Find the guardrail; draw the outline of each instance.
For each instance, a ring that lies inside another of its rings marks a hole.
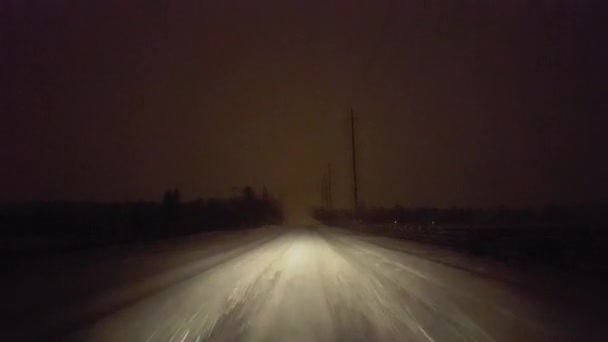
[[[571,268],[603,272],[608,272],[608,229],[592,227],[576,226],[479,226],[458,225],[454,226],[427,224],[365,224],[357,223],[345,224],[335,224],[335,225],[369,233],[377,234],[445,247],[509,262],[545,264],[556,266],[562,268]]]

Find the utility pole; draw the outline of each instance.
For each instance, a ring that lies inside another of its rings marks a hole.
[[[355,123],[354,112],[351,108],[351,134],[352,158],[353,180],[354,205],[354,211],[355,217],[358,210],[358,187],[357,178],[356,157],[355,134]]]
[[[328,194],[327,197],[329,211],[333,209],[332,192],[332,184],[331,167],[331,163],[328,163],[328,183],[327,190]]]
[[[322,178],[321,187],[322,187],[321,192],[321,207],[324,209],[328,208],[327,207],[327,185],[326,174],[324,173]]]

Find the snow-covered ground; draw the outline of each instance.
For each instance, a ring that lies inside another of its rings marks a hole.
[[[386,238],[372,237],[326,227],[299,229],[284,227],[266,227],[258,230],[177,241],[128,252],[120,251],[91,254],[67,266],[58,260],[50,260],[13,273],[1,300],[14,306],[2,308],[2,316],[18,312],[13,324],[5,329],[5,338],[88,341],[441,341],[520,341],[603,340],[608,332],[603,326],[603,288],[592,280],[580,280],[567,275],[521,272],[505,266],[439,249]],[[585,290],[585,295],[574,295]]]

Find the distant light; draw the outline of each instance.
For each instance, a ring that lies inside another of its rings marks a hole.
[[[395,225],[397,222],[398,221],[394,221]]]
[[[432,221],[432,224],[435,224],[435,221]]]

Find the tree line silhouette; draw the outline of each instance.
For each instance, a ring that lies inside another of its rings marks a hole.
[[[97,243],[153,239],[216,230],[230,230],[269,224],[277,224],[283,221],[282,206],[277,199],[269,195],[265,188],[260,197],[250,186],[245,186],[240,195],[234,195],[230,198],[200,198],[190,201],[182,201],[180,191],[176,189],[166,191],[159,202],[148,201],[107,203],[95,202],[75,202],[61,201],[28,203],[5,205],[0,208],[0,235],[5,236],[41,236],[73,239],[85,243]]]
[[[466,225],[504,225],[508,226],[531,225],[572,225],[589,224],[597,226],[604,225],[608,222],[608,207],[600,205],[582,205],[578,206],[572,205],[551,205],[539,208],[525,208],[503,207],[486,208],[456,207],[447,208],[425,207],[410,208],[397,205],[391,208],[376,207],[372,208],[360,208],[355,218],[362,223],[377,224],[388,224],[392,223],[413,224]],[[313,208],[313,217],[322,222],[341,221],[354,219],[353,211],[345,209],[331,210],[321,207]]]

